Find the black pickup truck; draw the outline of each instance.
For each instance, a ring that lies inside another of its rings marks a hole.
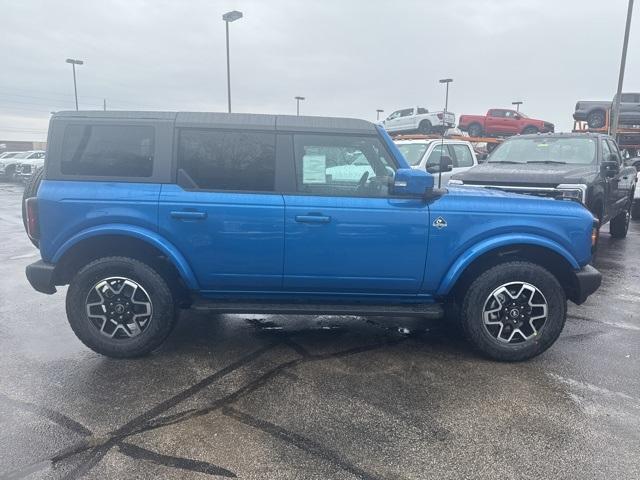
[[[589,127],[594,129],[604,127],[606,123],[606,113],[612,106],[616,98],[614,97],[613,101],[577,101],[573,116],[576,121],[586,121]],[[620,104],[619,125],[640,125],[640,93],[622,93],[620,99]]]
[[[548,134],[522,135],[508,139],[494,150],[488,158],[487,162],[455,175],[449,180],[450,184],[491,188],[556,199],[577,201],[586,206],[599,221],[601,226],[610,221],[610,234],[617,238],[625,237],[628,229],[631,207],[636,186],[636,169],[623,161],[616,142],[609,135],[590,133],[572,133],[568,134]]]

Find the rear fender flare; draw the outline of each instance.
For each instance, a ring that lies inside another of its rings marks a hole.
[[[52,258],[51,262],[55,264],[71,249],[80,242],[87,239],[99,236],[108,235],[116,235],[132,237],[148,243],[164,253],[175,267],[188,288],[191,290],[198,290],[199,286],[196,278],[191,268],[185,258],[175,246],[159,235],[157,233],[142,227],[118,224],[108,224],[89,228],[78,233],[63,243]]]
[[[437,291],[437,296],[446,296],[452,289],[466,268],[482,255],[498,248],[513,245],[530,245],[546,248],[564,257],[574,270],[579,270],[580,266],[568,250],[558,243],[542,236],[531,234],[506,234],[485,239],[471,246],[458,257],[448,270],[443,279]]]

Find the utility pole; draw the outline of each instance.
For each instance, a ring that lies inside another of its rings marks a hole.
[[[613,121],[611,125],[611,130],[610,134],[615,138],[617,133],[619,121],[619,113],[621,98],[624,77],[627,51],[631,22],[634,0],[629,0],[623,44],[620,68],[618,85],[612,112]]]
[[[83,65],[84,61],[75,59],[68,58],[67,60],[66,58],[66,63],[72,64],[73,74],[74,90],[76,111],[78,111],[78,99],[77,92],[76,73],[75,66],[78,65]]]
[[[380,113],[382,113],[385,111],[382,109],[376,109],[376,120],[379,121],[380,115]]]
[[[107,110],[106,105],[106,99],[103,99],[103,111],[106,111]]]

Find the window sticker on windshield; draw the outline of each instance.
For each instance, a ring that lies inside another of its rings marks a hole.
[[[327,182],[326,175],[326,155],[304,155],[302,160],[303,166],[303,184],[323,184]]]
[[[540,143],[536,145],[539,147],[541,147],[545,148],[549,146],[548,144],[544,143]]]

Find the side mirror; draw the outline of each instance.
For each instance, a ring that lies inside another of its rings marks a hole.
[[[434,183],[433,176],[423,171],[409,168],[405,169],[397,169],[393,182],[392,191],[394,195],[420,198],[424,197],[428,190],[433,189]]]
[[[619,173],[620,169],[619,165],[615,156],[616,155],[610,155],[606,160],[602,161],[600,168],[601,174],[606,177],[613,177]]]
[[[522,117],[519,115],[515,115],[513,118],[516,120],[521,120]]]
[[[451,158],[447,155],[443,155],[440,159],[439,165],[431,165],[426,168],[427,172],[434,174],[440,173],[444,173],[452,171],[453,167]]]
[[[628,167],[635,167],[637,171],[640,171],[640,157],[632,157],[625,159],[624,164]]]

